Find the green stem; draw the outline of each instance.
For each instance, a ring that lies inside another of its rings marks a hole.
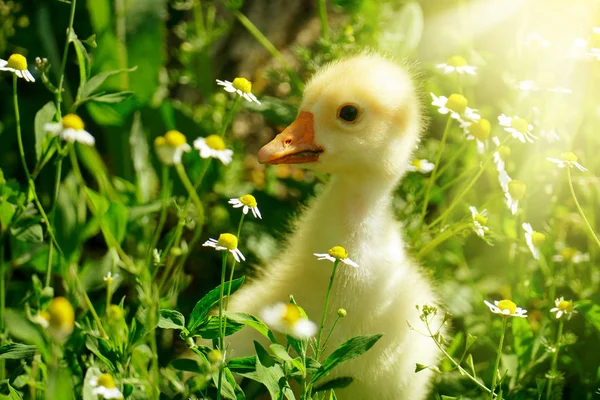
[[[453,228],[449,228],[445,230],[438,235],[426,245],[418,252],[417,256],[418,260],[428,253],[440,244],[454,236],[454,235],[471,226],[471,223],[465,223]]]
[[[4,336],[5,321],[4,320],[5,316],[6,298],[6,284],[5,282],[6,276],[4,254],[4,233],[0,237],[0,335]],[[4,380],[6,376],[5,365],[5,359],[0,359],[0,381]],[[4,345],[3,340],[0,340],[0,345]]]
[[[229,285],[226,300],[225,307],[227,310],[228,304],[228,302],[231,295],[231,285],[233,280],[236,263],[235,258],[233,261],[229,279]],[[238,243],[240,238],[241,230],[245,215],[246,214],[242,213],[238,227],[237,233]]]
[[[57,161],[57,165],[55,179],[55,183],[53,195],[53,200],[51,208],[49,212],[50,220],[49,224],[52,225],[54,224],[55,211],[57,203],[61,179],[62,169],[62,165],[63,157],[60,155]],[[49,244],[47,270],[45,284],[46,287],[49,287],[51,283],[52,272],[53,254],[54,245],[52,241]]]
[[[220,137],[224,137],[225,133],[226,133],[227,129],[231,122],[234,114],[234,112],[239,102],[241,97],[237,95],[236,95],[233,101],[232,105],[228,110],[225,116],[221,129],[220,133]]]
[[[560,347],[561,346],[562,338],[564,323],[564,318],[560,318],[559,323],[555,348],[552,359],[550,373],[553,377],[549,379],[547,391],[546,400],[550,400],[552,392],[552,388],[553,384],[554,376],[557,370],[557,366]]]
[[[198,36],[198,37],[202,37],[206,34],[206,30],[204,24],[202,7],[201,0],[197,0],[197,4],[195,5],[193,9],[194,21],[196,32]]]
[[[189,195],[189,197],[194,203],[196,207],[197,217],[196,225],[197,224],[203,225],[204,221],[204,217],[203,206],[201,201],[194,187],[186,173],[183,165],[179,163],[180,164],[175,164],[176,170]],[[186,208],[187,210],[187,203]]]
[[[498,370],[502,353],[503,344],[508,320],[508,317],[503,317],[503,322],[502,329],[496,358],[495,365],[493,372],[493,376],[490,395],[490,400],[494,400],[494,393],[497,383]]]
[[[158,400],[160,397],[160,392],[159,388],[160,382],[160,373],[158,361],[158,349],[156,337],[156,328],[150,333],[150,345],[152,353],[151,369],[152,379],[152,391],[155,399]],[[154,307],[159,303],[157,298],[150,306],[151,311],[150,322],[151,326],[156,326],[156,319],[157,311]]]
[[[421,212],[421,221],[425,221],[424,220],[429,202],[430,194],[436,179],[437,173],[444,149],[448,133],[450,129],[453,117],[449,116],[443,133],[433,170],[429,179]]]
[[[568,181],[571,193],[575,203],[580,215],[586,224],[591,236],[600,247],[600,241],[593,228],[587,218],[576,196],[572,182],[571,173],[571,168],[567,166]]]
[[[335,275],[339,263],[339,259],[336,259],[334,263],[333,269],[331,274],[328,288],[326,293],[326,297],[322,316],[318,333],[317,341],[316,346],[316,357],[318,362],[320,356],[322,352],[321,345],[321,340],[326,319],[326,316],[329,304],[331,294],[331,290],[333,285]]]
[[[62,57],[60,73],[59,82],[58,88],[56,96],[56,118],[59,122],[61,118],[61,110],[62,96],[64,81],[66,66],[71,34],[73,30],[74,17],[76,6],[76,0],[72,0],[71,5],[69,21],[69,25],[67,31],[67,35],[63,52],[63,57]]]
[[[321,24],[322,34],[323,39],[328,40],[329,38],[328,24],[327,15],[326,0],[317,0],[318,11]]]
[[[163,164],[162,171],[162,176],[161,180],[162,184],[162,203],[158,222],[148,248],[146,258],[146,265],[150,268],[152,256],[153,251],[156,247],[160,238],[160,235],[163,229],[166,222],[167,213],[169,200],[171,189],[169,178],[169,167]]]
[[[219,348],[222,354],[224,354],[224,341],[225,333],[223,329],[223,307],[224,287],[226,271],[226,264],[228,252],[224,250],[222,257],[222,261],[221,282],[220,289],[219,312]],[[222,375],[223,371],[221,367],[219,371],[218,383],[218,387],[217,400],[220,400],[221,396]]]
[[[83,297],[85,302],[93,317],[103,338],[108,338],[107,334],[103,327],[101,320],[96,311],[87,293],[80,280],[76,271],[72,271],[74,276],[78,287]]]
[[[455,161],[460,157],[464,157],[464,152],[469,145],[469,141],[465,140],[461,146],[457,151],[453,152],[453,154],[446,162],[443,167],[438,170],[437,175],[438,177],[444,174],[450,166],[452,166]]]
[[[324,342],[322,348],[323,346],[323,351],[326,349],[328,342],[337,324],[341,318],[339,315],[338,315]]]

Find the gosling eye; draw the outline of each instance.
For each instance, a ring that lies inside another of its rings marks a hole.
[[[357,122],[360,114],[359,107],[354,104],[344,104],[338,108],[337,113],[337,118],[343,122],[347,124],[352,124]]]

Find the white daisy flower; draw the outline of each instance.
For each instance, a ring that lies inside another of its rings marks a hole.
[[[444,69],[443,70],[445,74],[449,74],[454,73],[475,75],[477,67],[468,65],[466,60],[460,56],[452,56],[446,63],[438,64],[437,63],[436,68]]]
[[[110,284],[115,280],[119,278],[119,274],[116,274],[113,276],[111,271],[109,271],[105,277],[102,279],[106,282]]]
[[[97,377],[91,379],[90,384],[93,386],[92,393],[96,395],[100,395],[104,397],[104,399],[123,399],[123,395],[119,389],[117,388],[113,378],[110,374],[105,373]]]
[[[564,262],[577,264],[591,260],[588,253],[583,253],[573,248],[569,247],[565,247],[563,242],[562,249],[557,245],[558,254],[556,254],[552,257],[553,261],[558,262]]]
[[[229,199],[228,203],[232,205],[234,208],[238,208],[243,207],[242,213],[247,214],[249,210],[251,210],[255,218],[263,219],[257,206],[257,202],[254,196],[250,194],[246,194],[238,198]]]
[[[166,165],[180,164],[184,152],[190,152],[191,148],[187,143],[186,137],[180,132],[176,130],[170,130],[163,136],[157,137],[154,142],[156,154],[161,162]]]
[[[524,43],[526,46],[535,47],[550,47],[551,45],[550,41],[542,37],[539,33],[534,31],[535,32],[530,32],[527,36]]]
[[[567,152],[561,154],[560,158],[553,158],[547,157],[547,160],[552,162],[556,164],[560,168],[568,167],[571,168],[575,167],[583,172],[588,170],[578,163],[578,157],[572,152]]]
[[[353,261],[348,258],[348,253],[345,248],[340,246],[336,246],[328,250],[328,253],[314,253],[314,255],[318,257],[318,260],[328,260],[335,263],[337,259],[342,262],[347,265],[348,265],[358,269],[359,265]]]
[[[505,191],[506,204],[511,211],[515,216],[518,210],[518,205],[519,201],[524,197],[526,190],[526,185],[522,182],[517,180],[511,179],[504,171],[505,176],[500,176],[501,181],[501,185]],[[508,179],[505,186],[502,181],[504,179]]]
[[[487,226],[487,210],[483,209],[480,213],[475,206],[470,206],[469,209],[471,211],[473,222],[473,228],[475,232],[479,237],[484,238],[485,234],[489,229]]]
[[[461,122],[460,126],[463,130],[466,136],[467,140],[475,140],[477,145],[477,149],[480,154],[484,153],[488,137],[489,137],[491,129],[491,123],[486,119],[482,118],[477,121],[472,122],[466,121]]]
[[[218,85],[222,86],[225,91],[232,93],[236,93],[245,99],[250,102],[255,102],[258,104],[262,104],[258,100],[255,95],[251,93],[251,89],[252,85],[251,82],[244,78],[238,77],[232,82],[219,80],[217,79],[216,81]]]
[[[433,99],[431,104],[438,107],[438,112],[442,114],[448,114],[449,112],[452,118],[460,122],[469,121],[478,121],[480,118],[475,109],[468,108],[468,100],[463,96],[459,94],[453,94],[449,97],[441,96],[437,97],[434,93],[430,93]]]
[[[507,185],[510,180],[505,170],[505,161],[511,154],[512,150],[508,147],[500,144],[498,137],[493,137],[492,142],[497,146],[493,154],[493,158],[496,168],[499,173],[499,180],[504,192],[506,192],[508,189]]]
[[[546,139],[549,143],[554,143],[558,141],[560,141],[560,137],[555,129],[546,129],[542,128],[540,131],[540,135]]]
[[[434,164],[425,159],[414,159],[409,165],[407,168],[408,171],[419,172],[423,174],[430,173],[428,172],[434,171],[433,170],[435,166]]]
[[[293,304],[280,302],[265,308],[261,311],[261,319],[270,327],[275,330],[289,335],[299,339],[304,339],[312,337],[317,333],[317,325],[308,319],[303,317],[299,307]]]
[[[490,309],[494,313],[506,316],[518,317],[527,318],[526,312],[528,311],[518,307],[513,301],[504,299],[506,300],[494,301],[494,305],[485,300],[484,302]]]
[[[27,68],[27,61],[25,57],[19,54],[12,54],[7,61],[0,58],[0,71],[6,71],[11,72],[17,76],[17,77],[22,78],[29,82],[36,82],[32,74]]]
[[[525,232],[524,233],[526,240],[527,244],[535,259],[539,261],[540,255],[540,249],[546,239],[546,235],[540,232],[534,231],[529,223],[523,223],[522,226]]]
[[[556,318],[559,319],[564,315],[569,319],[573,316],[574,313],[577,313],[573,304],[572,301],[568,301],[564,300],[564,296],[559,298],[555,299],[555,307],[549,310],[552,312],[556,312]]]
[[[193,144],[195,149],[199,150],[201,158],[216,158],[220,160],[223,164],[228,165],[232,161],[233,151],[229,149],[226,149],[225,144],[223,140],[220,136],[216,135],[210,135],[206,137],[200,137],[195,140]]]
[[[93,146],[95,143],[95,139],[90,133],[85,130],[85,126],[80,117],[74,114],[68,114],[63,117],[60,122],[54,123],[46,123],[44,126],[44,130],[55,136],[59,136],[61,140],[73,143],[74,142],[78,142],[86,145]]]
[[[503,126],[505,131],[511,133],[513,137],[519,140],[523,143],[527,141],[533,144],[533,140],[538,138],[531,132],[533,129],[533,125],[529,124],[527,120],[517,117],[509,117],[503,114],[498,117],[499,124]]]
[[[214,250],[221,251],[229,251],[237,262],[245,261],[245,257],[238,248],[238,239],[235,235],[228,233],[224,233],[220,235],[218,240],[211,238],[203,244],[203,246],[216,248]]]

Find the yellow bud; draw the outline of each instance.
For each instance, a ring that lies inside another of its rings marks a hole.
[[[251,86],[252,86],[251,82],[244,78],[238,77],[237,76],[232,83],[233,87],[243,92],[244,93],[250,93],[251,91]]]
[[[240,197],[240,201],[246,206],[253,208],[253,207],[257,207],[257,202],[254,196],[250,194],[247,194]]]
[[[524,133],[529,131],[529,124],[527,120],[520,118],[516,117],[512,119],[511,123],[511,127],[521,133]]]
[[[216,135],[211,135],[207,137],[206,136],[205,141],[206,145],[211,148],[215,150],[223,150],[225,149],[225,145],[223,140],[220,136]]]
[[[467,63],[465,59],[463,57],[459,56],[452,56],[449,60],[448,58],[447,64],[450,66],[457,67],[461,67],[467,65]]]
[[[514,200],[519,200],[523,198],[526,191],[526,185],[520,181],[516,180],[512,180],[508,182],[508,189],[509,193]]]
[[[180,132],[176,130],[170,130],[164,135],[165,143],[174,148],[181,146],[187,143],[186,137]]]
[[[339,317],[344,318],[347,316],[347,311],[345,309],[341,308],[339,309],[338,309],[337,313]]]
[[[517,307],[515,303],[510,300],[505,299],[498,302],[497,306],[501,311],[507,310],[511,313],[509,314],[514,314],[516,313],[516,309]]]
[[[487,119],[483,119],[483,118],[478,121],[473,123],[471,126],[471,132],[473,136],[482,141],[486,140],[489,137],[491,129],[491,124]]]
[[[574,163],[578,161],[578,157],[572,152],[561,153],[561,159],[566,160],[564,161],[574,162]]]
[[[418,170],[420,169],[421,165],[421,160],[419,159],[414,159],[411,164]]]
[[[27,61],[25,57],[19,54],[12,54],[7,61],[7,67],[22,71],[27,69]]]
[[[460,114],[465,112],[468,104],[468,100],[463,96],[459,94],[451,94],[445,106],[449,109]]]
[[[227,248],[229,250],[233,250],[237,249],[238,245],[238,239],[235,235],[228,233],[224,233],[219,236],[218,242],[217,240],[217,245],[220,246]]]
[[[345,248],[344,248],[340,246],[336,246],[330,249],[329,249],[328,253],[330,256],[340,260],[348,258],[348,253]]]
[[[63,128],[70,128],[76,130],[83,130],[85,126],[81,118],[78,116],[74,114],[67,114],[69,115],[65,115],[62,119],[62,124]]]
[[[68,300],[63,297],[56,297],[51,302],[48,309],[49,315],[50,313],[49,327],[51,334],[56,338],[60,340],[64,340],[73,332],[74,326],[74,309]]]
[[[540,232],[534,231],[532,234],[532,241],[533,245],[535,248],[539,248],[542,246],[546,239],[546,235]]]

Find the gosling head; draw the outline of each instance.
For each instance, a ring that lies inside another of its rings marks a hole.
[[[404,172],[420,135],[421,127],[420,105],[409,75],[406,71],[388,59],[375,54],[363,54],[330,64],[320,70],[306,86],[303,99],[297,119],[281,133],[259,151],[259,162],[267,164],[299,164],[321,172],[335,174],[377,174],[397,178]]]

